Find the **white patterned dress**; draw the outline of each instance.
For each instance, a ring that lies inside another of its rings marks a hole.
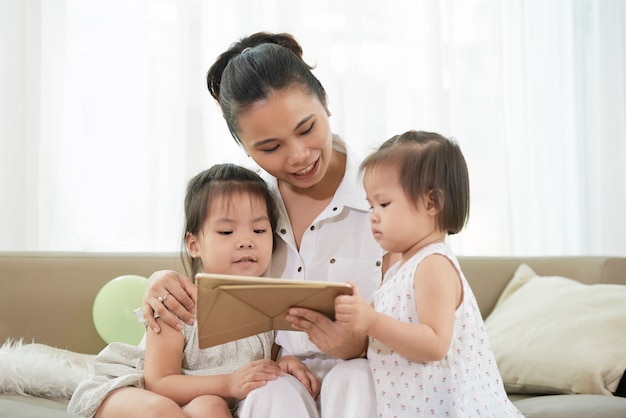
[[[395,266],[386,276],[384,282],[374,295],[374,305],[376,310],[404,322],[418,323],[419,319],[414,298],[414,273],[420,262],[428,255],[441,254],[450,260],[458,271],[463,287],[463,299],[455,314],[455,321],[452,342],[446,357],[440,361],[426,362],[412,361],[394,352],[375,339],[370,337],[368,357],[373,376],[379,417],[496,417],[523,416],[508,399],[487,336],[482,318],[473,293],[461,270],[457,260],[445,243],[429,245],[399,267]]]
[[[81,382],[75,391],[68,405],[68,412],[88,417],[93,417],[104,400],[111,391],[123,387],[135,387],[144,388],[144,374],[145,334],[143,340],[136,346],[123,343],[111,343],[96,356],[95,363],[95,376],[85,381]],[[269,332],[204,349],[199,349],[197,342],[197,324],[192,325],[184,325],[183,332],[185,339],[182,368],[182,374],[199,376],[225,374],[233,372],[251,361],[271,358],[271,350],[274,340],[274,332]]]

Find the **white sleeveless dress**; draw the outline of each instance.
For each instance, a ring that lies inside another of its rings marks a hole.
[[[424,363],[410,360],[394,352],[375,339],[370,337],[368,356],[373,376],[379,417],[479,417],[483,418],[517,416],[523,416],[508,399],[487,336],[482,318],[473,293],[461,270],[456,258],[444,242],[427,246],[400,267],[394,266],[386,276],[384,282],[374,295],[374,305],[376,310],[404,322],[419,323],[414,297],[414,274],[418,265],[427,255],[440,254],[448,258],[457,269],[462,282],[464,296],[461,304],[456,311],[452,343],[444,360]]]

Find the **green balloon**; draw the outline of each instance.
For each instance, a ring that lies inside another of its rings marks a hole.
[[[135,345],[140,342],[145,332],[145,327],[136,317],[133,311],[140,307],[147,282],[147,278],[135,275],[124,275],[111,280],[102,287],[96,296],[93,306],[93,319],[95,327],[99,335],[106,343],[117,342],[122,342]]]

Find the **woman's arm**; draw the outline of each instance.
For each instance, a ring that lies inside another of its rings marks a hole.
[[[367,347],[368,340],[367,333],[350,326],[345,323],[340,323],[336,321],[332,321],[324,315],[315,311],[303,308],[294,307],[290,309],[286,318],[292,325],[293,329],[306,332],[310,340],[324,353],[337,358],[348,359],[362,357]],[[396,262],[400,260],[401,255],[396,253],[386,253],[383,257],[382,274],[384,275],[388,268]]]
[[[152,329],[156,333],[160,332],[161,328],[155,319],[155,311],[165,324],[171,327],[182,331],[183,325],[179,322],[181,321],[191,325],[194,321],[196,296],[196,290],[192,280],[174,271],[168,270],[154,272],[148,280],[148,284],[142,302],[142,312],[143,318],[148,328]],[[158,298],[168,295],[164,301]]]
[[[274,361],[267,359],[250,362],[234,372],[229,374],[210,376],[203,376],[181,375],[182,359],[184,348],[184,337],[182,333],[168,326],[162,326],[161,332],[157,334],[148,329],[147,334],[144,377],[146,389],[170,398],[182,406],[199,396],[210,394],[220,396],[224,398],[232,397],[238,399],[242,399],[252,390],[264,385],[269,381],[284,373]],[[160,317],[156,322],[161,322]]]
[[[333,321],[319,312],[304,308],[291,308],[286,318],[291,323],[294,330],[303,331],[307,333],[310,340],[324,353],[340,359],[348,359],[360,357],[367,347],[367,334],[341,323]]]

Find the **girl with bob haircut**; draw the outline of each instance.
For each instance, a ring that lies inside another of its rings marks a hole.
[[[354,285],[354,295],[336,297],[336,321],[357,333],[366,333],[369,337],[367,356],[374,380],[378,417],[414,416],[459,417],[489,417],[522,416],[508,399],[487,336],[477,302],[456,258],[445,242],[446,236],[460,232],[467,222],[469,214],[469,177],[465,160],[457,143],[436,133],[409,131],[390,139],[361,163],[363,183],[371,210],[370,224],[373,236],[386,251],[401,254],[401,259],[389,269],[371,304],[359,296],[358,285]]]

